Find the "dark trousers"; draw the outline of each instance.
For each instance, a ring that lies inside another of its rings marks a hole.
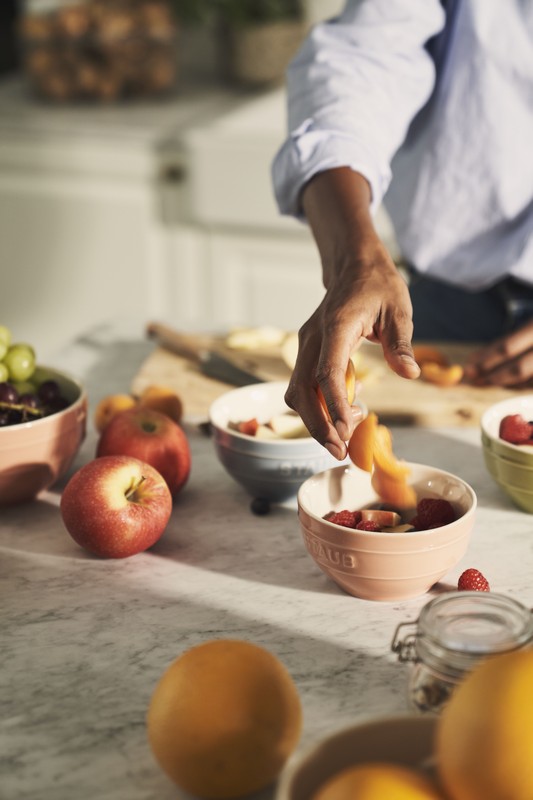
[[[476,292],[469,292],[409,270],[409,288],[413,307],[414,341],[490,342],[521,327],[533,318],[533,287],[510,278],[505,279],[487,290]]]

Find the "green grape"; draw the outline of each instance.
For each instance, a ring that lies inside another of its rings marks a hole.
[[[34,382],[26,381],[12,381],[12,384],[16,390],[19,396],[26,394],[34,394],[37,390],[36,386]]]
[[[9,378],[9,372],[7,368],[4,364],[0,362],[0,383],[7,382]]]
[[[0,362],[2,361],[6,354],[8,350],[8,345],[5,343],[0,339]]]
[[[7,350],[11,342],[11,332],[9,328],[3,325],[0,325],[0,343],[4,344]]]
[[[23,343],[17,343],[9,347],[8,351],[3,360],[4,365],[6,366],[9,372],[10,380],[18,382],[27,380],[32,376],[35,369],[35,353],[33,349],[30,345]]]

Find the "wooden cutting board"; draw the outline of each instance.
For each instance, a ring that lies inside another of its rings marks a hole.
[[[400,378],[390,369],[384,360],[380,346],[364,343],[357,354],[358,368],[367,373],[362,375],[362,387],[359,397],[385,424],[412,425],[427,427],[476,427],[484,410],[497,401],[513,396],[531,392],[531,390],[514,391],[497,388],[483,388],[461,384],[451,387],[440,387],[422,380],[411,381]],[[158,383],[172,387],[183,399],[185,416],[192,420],[206,420],[210,404],[219,396],[233,387],[203,375],[196,364],[161,347],[155,345],[154,350],[141,366],[132,383],[131,389],[134,394],[140,394],[148,385]],[[236,363],[264,380],[289,380],[290,370],[281,357],[281,347],[267,347],[254,350],[238,351],[225,346],[224,337],[205,337],[201,338],[204,345],[212,345],[221,353],[228,355]],[[467,346],[438,344],[439,349],[448,356],[451,363],[464,363],[473,348]]]

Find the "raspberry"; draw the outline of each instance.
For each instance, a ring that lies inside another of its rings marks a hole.
[[[458,581],[458,589],[465,591],[490,591],[490,586],[487,580],[480,571],[474,568],[469,568],[462,573]]]
[[[358,530],[368,531],[375,532],[381,532],[381,527],[377,522],[370,520],[362,520],[356,524],[355,528]]]
[[[506,415],[500,422],[499,433],[500,438],[509,443],[518,444],[524,444],[531,440],[533,433],[533,425],[529,422],[520,414]]]
[[[415,518],[415,522],[411,521],[417,530],[424,530],[443,526],[453,522],[456,518],[455,512],[451,504],[446,500],[438,498],[422,498],[417,505],[417,514]]]
[[[326,520],[345,527],[351,528],[355,528],[361,519],[361,515],[360,511],[342,510],[338,512],[330,511],[324,517]]]

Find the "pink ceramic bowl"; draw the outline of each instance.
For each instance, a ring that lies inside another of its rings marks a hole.
[[[451,524],[430,530],[394,533],[359,531],[340,526],[323,519],[325,513],[344,509],[355,510],[380,501],[370,484],[370,474],[352,466],[342,465],[312,476],[300,488],[298,495],[298,511],[300,527],[306,548],[320,569],[349,594],[369,600],[394,601],[415,597],[425,593],[459,562],[466,552],[474,522],[477,502],[473,489],[459,477],[439,469],[415,463],[407,463],[411,470],[410,483],[415,489],[418,501],[424,497],[439,497],[448,500],[454,506],[458,518]]]
[[[41,419],[0,428],[0,505],[16,504],[31,500],[41,491],[51,486],[68,470],[85,436],[87,411],[87,395],[82,385],[69,375],[47,367],[39,368],[49,378],[57,381],[61,388],[63,396],[70,402],[69,406],[61,411]]]

